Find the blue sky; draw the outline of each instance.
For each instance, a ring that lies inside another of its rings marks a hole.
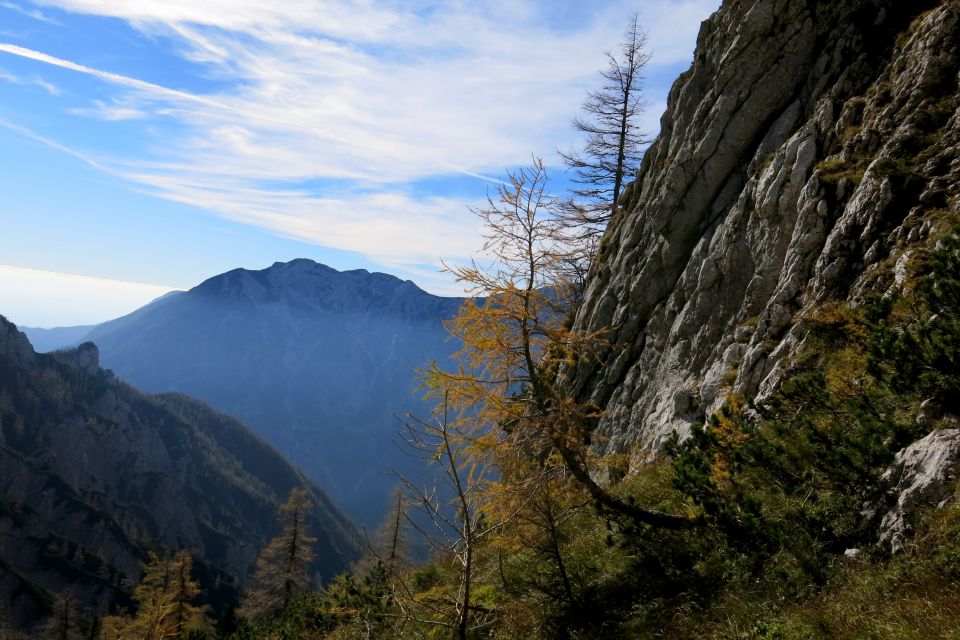
[[[617,48],[628,16],[637,7],[654,57],[646,72],[647,113],[642,127],[655,133],[670,83],[690,62],[698,26],[719,4],[719,0],[562,1],[292,0],[281,3],[264,0],[0,0],[0,313],[24,325],[51,326],[98,322],[125,313],[169,289],[190,287],[211,276],[236,267],[258,268],[304,256],[340,269],[363,268],[394,273],[436,293],[456,294],[460,288],[440,271],[440,261],[465,261],[481,247],[476,224],[467,207],[482,202],[493,180],[537,154],[557,166],[556,150],[577,143],[569,124],[588,90],[596,86],[605,51]],[[563,184],[561,169],[551,172]]]

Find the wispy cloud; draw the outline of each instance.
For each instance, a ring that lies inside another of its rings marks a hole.
[[[39,87],[51,95],[55,96],[59,96],[61,92],[58,87],[38,76],[32,76],[27,78],[8,72],[0,68],[0,80],[10,83],[24,86],[31,85]]]
[[[145,119],[150,117],[150,114],[138,108],[132,107],[117,100],[111,100],[109,103],[101,100],[92,100],[92,107],[82,108],[74,108],[70,109],[70,113],[83,116],[88,116],[111,122]]]
[[[86,66],[11,43],[0,43],[0,51],[24,58],[29,59],[96,77],[102,80],[138,91],[145,95],[161,99],[195,103],[216,107],[229,108],[226,104],[220,103],[212,99],[168,88],[112,72],[100,70]]]
[[[0,116],[0,127],[6,128],[36,142],[50,147],[75,158],[97,170],[116,175],[112,170],[101,162],[93,158],[87,154],[76,150],[40,135],[27,128],[4,119]]]
[[[40,10],[27,8],[12,2],[0,2],[0,7],[16,12],[36,20],[49,24],[60,25],[58,21],[41,12]]]
[[[340,196],[324,197],[304,190],[259,188],[235,179],[208,176],[186,182],[183,174],[129,173],[128,177],[172,199],[229,215],[237,221],[270,229],[290,238],[358,252],[390,264],[436,264],[443,255],[466,256],[476,247],[478,230],[465,205],[480,203],[461,199],[438,197],[416,197],[398,190],[361,193],[351,190]]]
[[[0,43],[1,52],[97,78],[113,90],[72,113],[108,121],[144,120],[154,127],[169,121],[177,126],[158,144],[103,163],[149,192],[291,237],[358,252],[390,265],[432,265],[441,257],[463,259],[478,247],[475,225],[465,208],[471,198],[414,196],[412,183],[457,174],[489,179],[508,167],[525,163],[532,152],[548,155],[571,140],[569,120],[576,112],[587,88],[593,87],[606,50],[616,48],[632,4],[626,0],[610,1],[569,24],[555,24],[554,5],[507,0],[476,2],[378,2],[291,0],[281,3],[258,0],[46,0],[41,3],[69,11],[118,18],[174,46],[177,54],[217,81],[216,89],[173,88],[14,44]],[[715,8],[719,0],[651,0],[644,4],[640,19],[647,20],[656,65],[668,66],[689,58],[699,21]],[[651,115],[647,123],[655,128],[658,113]]]

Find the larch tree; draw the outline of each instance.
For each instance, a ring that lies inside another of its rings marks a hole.
[[[314,558],[314,544],[317,540],[309,534],[306,521],[312,505],[306,489],[299,487],[292,489],[287,499],[278,510],[278,517],[282,525],[281,533],[267,544],[258,556],[256,568],[252,576],[252,584],[245,594],[239,613],[242,617],[251,619],[261,615],[287,609],[296,598],[308,590],[311,582],[309,568]]]
[[[10,623],[0,621],[0,640],[28,640],[27,636]]]
[[[472,459],[493,465],[508,479],[518,459],[559,460],[567,472],[599,507],[649,525],[670,528],[687,527],[687,519],[639,506],[623,500],[599,484],[592,473],[596,462],[590,448],[590,428],[598,414],[593,406],[573,400],[557,382],[559,371],[589,357],[604,337],[604,332],[572,331],[567,321],[564,289],[567,283],[559,272],[567,256],[557,237],[556,199],[549,196],[547,173],[541,160],[535,158],[531,166],[510,174],[486,208],[475,210],[485,227],[483,250],[493,263],[483,267],[475,261],[467,266],[448,268],[477,298],[468,299],[446,326],[449,332],[461,342],[456,369],[451,371],[433,363],[425,373],[426,384],[448,403],[452,412],[464,419],[460,431],[469,442]],[[518,483],[531,480],[518,474]]]
[[[193,558],[186,550],[180,550],[175,555],[172,561],[172,580],[170,596],[173,604],[172,617],[172,633],[169,637],[173,639],[185,638],[190,631],[202,628],[206,622],[204,609],[193,604],[200,592],[200,588],[196,581],[191,577]]]
[[[502,587],[508,594],[517,586],[541,595],[553,604],[559,604],[571,609],[581,605],[582,579],[571,565],[569,544],[578,516],[589,511],[589,502],[581,488],[576,485],[557,461],[527,461],[528,467],[537,464],[539,468],[520,473],[527,477],[537,474],[538,482],[519,486],[509,477],[495,486],[489,501],[491,513],[508,511],[512,514],[511,525],[507,530],[498,532],[495,542],[501,555],[505,552],[512,559],[527,558],[529,563],[523,570],[507,575],[501,558],[499,570]],[[516,475],[518,470],[513,470],[510,475]]]
[[[119,619],[111,619],[109,625],[104,625],[106,638],[111,633],[116,633],[118,638],[142,640],[183,640],[190,631],[203,629],[206,624],[204,609],[192,603],[201,591],[192,576],[192,558],[188,551],[180,550],[172,558],[166,559],[151,553],[149,562],[144,566],[144,576],[134,591],[134,599],[137,604],[137,612],[134,618],[125,624]]]
[[[408,493],[402,484],[394,489],[389,500],[389,510],[373,533],[366,536],[367,553],[353,566],[352,573],[356,575],[371,575],[380,570],[376,567],[381,566],[389,580],[398,579],[411,568],[408,514],[411,506]]]
[[[105,616],[101,621],[98,640],[126,640],[126,631],[131,621],[120,615]]]
[[[458,583],[447,604],[417,598],[410,586],[400,580],[397,604],[405,618],[422,625],[450,629],[453,640],[467,640],[472,629],[489,624],[488,613],[480,611],[474,603],[478,546],[504,523],[500,520],[492,521],[484,515],[484,497],[490,480],[488,471],[471,452],[475,432],[469,419],[450,416],[449,399],[446,398],[431,420],[408,416],[403,434],[404,443],[412,455],[430,460],[442,468],[446,486],[427,488],[401,476],[409,501],[423,511],[429,521],[425,526],[410,518],[409,523],[421,533],[430,544],[433,551],[452,561],[459,578]],[[451,501],[444,500],[441,495],[452,495]]]
[[[409,568],[409,548],[407,514],[410,504],[402,486],[398,486],[393,492],[390,499],[390,509],[368,544],[374,556],[368,560],[381,561],[391,576]],[[362,563],[360,569],[372,569],[373,565],[367,566]]]
[[[567,167],[574,171],[572,197],[564,201],[561,213],[568,237],[588,253],[592,253],[595,245],[611,219],[617,215],[620,197],[626,183],[639,167],[642,147],[649,141],[639,129],[638,121],[645,107],[642,95],[644,69],[650,59],[646,35],[638,23],[638,17],[634,13],[626,30],[619,55],[607,54],[607,67],[601,73],[604,83],[599,90],[589,92],[582,108],[584,115],[573,119],[573,127],[584,135],[583,148],[560,153]]]

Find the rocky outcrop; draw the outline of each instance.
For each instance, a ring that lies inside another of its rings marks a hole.
[[[658,138],[648,151],[636,179],[623,195],[623,213],[609,228],[575,323],[582,329],[609,329],[609,346],[571,375],[571,386],[580,399],[594,401],[604,412],[595,432],[595,446],[605,451],[654,450],[674,429],[682,432],[720,406],[731,391],[751,397],[773,390],[803,338],[803,312],[829,300],[861,299],[867,292],[896,285],[897,262],[931,230],[931,211],[956,207],[960,170],[960,119],[957,115],[957,73],[960,68],[960,7],[957,2],[863,0],[794,2],[790,0],[728,1],[702,27],[693,65],[673,86]]]
[[[924,507],[938,506],[951,495],[960,466],[960,429],[945,429],[935,431],[908,446],[897,454],[894,463],[880,479],[894,502],[881,519],[879,530],[879,543],[888,546],[893,553],[899,552],[911,529],[911,519],[918,510]]]
[[[32,363],[34,358],[34,353],[26,336],[13,325],[5,322],[0,322],[0,358],[2,358],[21,365],[27,365]]]
[[[52,354],[54,358],[69,365],[75,366],[87,375],[96,375],[100,369],[100,359],[98,347],[92,342],[87,341],[72,349],[63,350],[57,351]]]

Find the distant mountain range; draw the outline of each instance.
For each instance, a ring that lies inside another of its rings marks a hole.
[[[17,327],[27,335],[32,346],[39,353],[44,353],[59,349],[76,346],[83,342],[85,338],[97,325],[85,325],[81,326],[56,327],[47,329],[43,328]]]
[[[149,392],[182,392],[200,399],[245,422],[317,481],[347,513],[366,526],[374,526],[386,509],[389,490],[396,482],[389,472],[396,470],[415,477],[424,473],[422,461],[409,458],[396,448],[397,415],[411,412],[426,416],[432,407],[418,393],[415,369],[432,360],[446,361],[459,345],[449,340],[442,322],[454,315],[464,299],[437,297],[393,276],[359,270],[341,272],[303,258],[258,271],[239,269],[211,278],[189,291],[172,293],[127,316],[92,328],[81,337],[99,345],[104,363],[125,380]],[[52,348],[78,340],[69,328],[45,331],[25,330]]]
[[[259,549],[279,530],[274,511],[292,487],[307,486],[314,503],[310,529],[318,538],[316,573],[327,580],[359,556],[359,534],[320,489],[241,423],[180,394],[144,395],[99,367],[97,347],[91,343],[53,354],[36,354],[25,336],[0,315],[0,602],[10,603],[5,614],[26,625],[43,617],[53,595],[68,588],[74,601],[99,612],[126,602],[148,550],[187,548],[195,555],[197,570],[209,602],[223,605],[236,597],[238,585],[251,568]]]

